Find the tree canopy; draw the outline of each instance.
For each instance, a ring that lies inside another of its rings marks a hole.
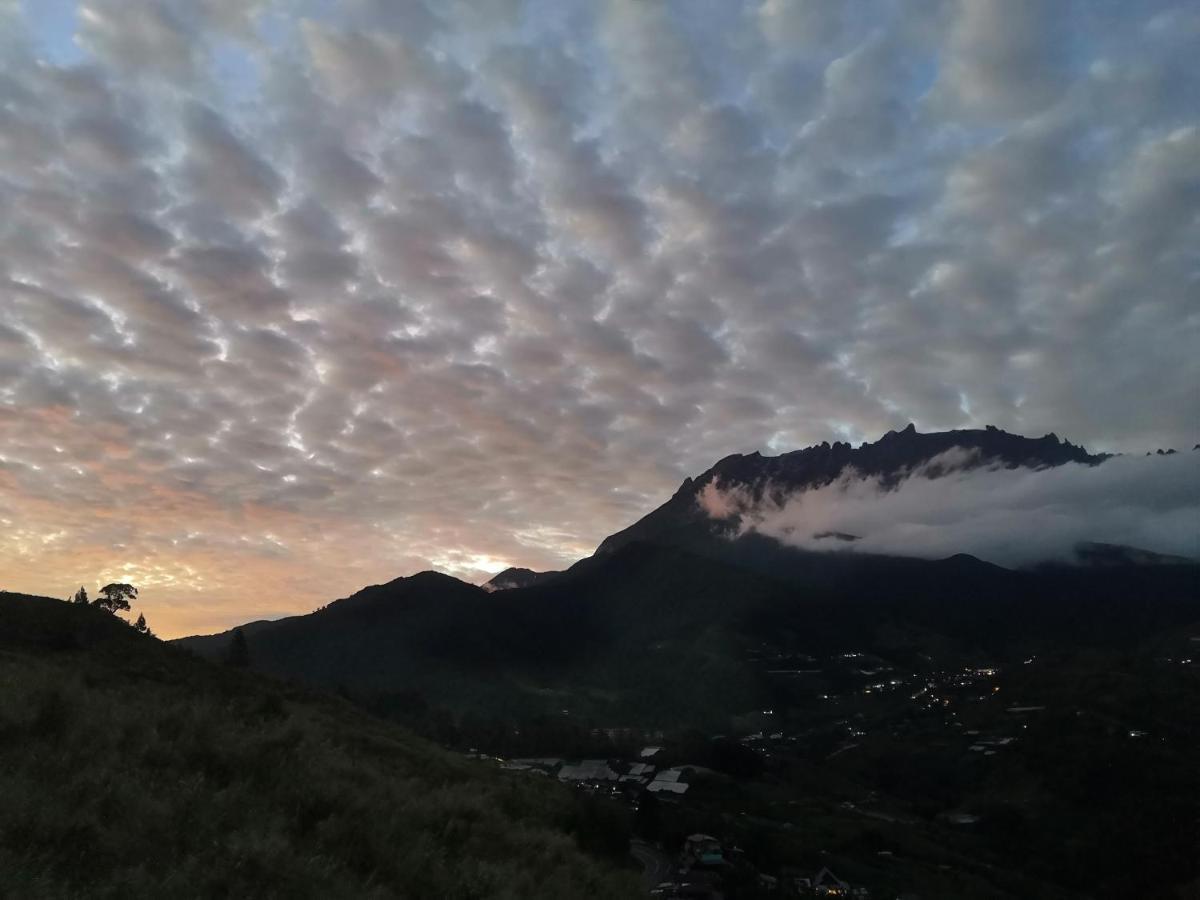
[[[93,601],[93,605],[114,614],[121,611],[127,611],[131,610],[130,600],[138,598],[138,589],[130,584],[120,583],[110,583],[101,588],[99,596]]]

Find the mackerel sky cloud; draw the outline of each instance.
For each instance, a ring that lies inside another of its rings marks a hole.
[[[1200,419],[1200,12],[1189,2],[978,0],[913,2],[388,0],[0,0],[0,587],[56,594],[118,578],[143,586],[148,618],[169,636],[307,608],[365,585],[431,567],[476,580],[508,564],[558,568],[668,496],[681,480],[730,452],[786,450],[824,440],[868,440],[913,420],[921,430],[992,425],[1036,436],[1051,431],[1096,450],[1135,452],[1196,444]]]

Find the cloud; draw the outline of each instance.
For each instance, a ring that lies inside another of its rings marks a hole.
[[[1117,456],[1095,467],[1073,463],[1039,470],[979,467],[958,447],[920,466],[892,488],[849,469],[830,485],[782,495],[765,485],[759,498],[744,487],[706,483],[697,500],[710,517],[729,525],[732,534],[758,533],[806,550],[851,549],[855,552],[939,558],[965,552],[1004,566],[1020,566],[1054,560],[1075,560],[1078,545],[1095,542],[1128,546],[1157,553],[1200,558],[1200,452],[1147,456]]]
[[[825,47],[834,41],[841,33],[843,10],[842,5],[824,3],[819,0],[765,0],[756,11],[764,39],[780,51],[787,52]]]
[[[955,113],[968,116],[1003,118],[1030,114],[1042,109],[1058,96],[1064,85],[1061,50],[1063,38],[1061,12],[1054,5],[1031,0],[957,0],[939,75],[938,88]]]
[[[183,5],[156,0],[83,0],[76,9],[80,28],[75,38],[78,43],[115,68],[135,77],[163,77],[184,82],[194,75],[201,57],[196,34],[190,33]]]

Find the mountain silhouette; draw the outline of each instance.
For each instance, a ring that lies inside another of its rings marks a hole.
[[[449,708],[515,716],[573,712],[624,722],[712,722],[771,701],[771,687],[744,664],[748,648],[788,633],[812,650],[858,650],[933,642],[962,654],[1010,654],[1016,647],[1122,644],[1197,617],[1197,566],[1190,561],[1099,545],[1081,548],[1077,565],[1053,564],[1016,572],[961,553],[939,561],[837,551],[854,544],[854,534],[828,533],[830,551],[801,551],[755,533],[731,541],[697,503],[698,493],[713,479],[749,492],[822,486],[852,469],[894,486],[920,467],[921,477],[940,477],[941,465],[1042,468],[1072,463],[1097,466],[1106,458],[1049,435],[1034,440],[991,429],[920,434],[912,426],[855,449],[838,442],[769,458],[757,454],[728,456],[697,478],[686,480],[672,498],[638,522],[604,540],[594,555],[559,573],[509,569],[481,588],[430,571],[367,588],[310,614],[244,627],[254,666],[279,675],[366,693],[410,691]],[[227,653],[233,632],[181,639],[180,644],[211,658]]]
[[[789,633],[812,650],[858,650],[933,642],[963,654],[1008,654],[1017,646],[1120,645],[1197,616],[1197,566],[1190,561],[1104,545],[1081,546],[1076,565],[1051,564],[1016,572],[961,553],[939,561],[838,551],[855,544],[854,534],[828,533],[829,551],[802,551],[754,533],[730,541],[719,523],[701,510],[697,495],[712,480],[752,493],[820,487],[852,470],[893,486],[920,469],[920,477],[940,477],[944,467],[1042,468],[1072,463],[1097,466],[1106,458],[1049,435],[1032,440],[992,428],[921,435],[912,426],[855,449],[845,443],[825,444],[771,458],[756,454],[727,456],[697,478],[688,478],[672,498],[639,521],[604,540],[595,554],[558,573],[508,569],[480,588],[431,571],[362,589],[313,613],[243,627],[254,666],[274,674],[363,693],[415,692],[434,704],[493,715],[526,716],[570,711],[622,722],[712,722],[771,701],[771,687],[744,665],[747,648]],[[216,659],[227,652],[233,632],[182,639],[179,644]]]

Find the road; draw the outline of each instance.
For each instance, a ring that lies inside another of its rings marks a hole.
[[[670,879],[673,867],[669,858],[655,847],[640,840],[635,839],[631,842],[630,853],[643,867],[642,879],[643,887],[647,892],[661,883]]]

